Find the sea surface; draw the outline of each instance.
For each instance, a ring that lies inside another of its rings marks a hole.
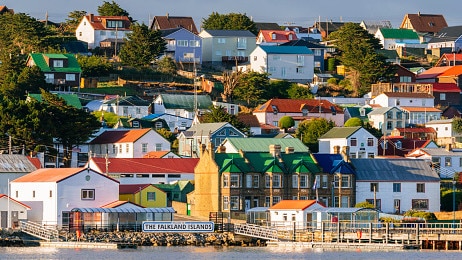
[[[39,247],[0,248],[0,259],[78,259],[82,260],[91,259],[123,259],[127,260],[132,259],[164,259],[175,260],[198,259],[249,259],[253,260],[262,259],[268,260],[273,259],[353,259],[357,260],[364,259],[377,259],[398,260],[403,259],[408,260],[417,259],[421,260],[426,259],[439,260],[462,259],[462,252],[454,251],[438,251],[416,250],[390,251],[352,250],[334,250],[318,249],[295,247],[297,248],[283,247],[215,247],[211,246],[203,247],[183,246],[185,247],[140,247],[137,249],[70,249]]]

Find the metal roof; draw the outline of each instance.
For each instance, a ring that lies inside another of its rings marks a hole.
[[[167,207],[163,208],[74,208],[71,210],[72,212],[93,213],[175,213],[176,211],[171,207]]]
[[[321,208],[317,208],[309,209],[308,212],[317,212],[336,213],[355,213],[359,211],[373,211],[378,212],[378,210],[377,209],[367,208],[356,208],[352,207],[344,208],[329,207],[325,208],[323,207],[319,207]]]

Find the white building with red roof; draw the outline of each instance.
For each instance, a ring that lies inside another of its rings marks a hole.
[[[150,128],[140,129],[107,130],[102,133],[91,141],[89,144],[89,149],[93,157],[125,158],[142,158],[151,151],[170,151],[171,147],[169,141],[164,138],[158,133]]]
[[[91,158],[88,167],[99,173],[107,175],[114,179],[118,180],[122,184],[161,184],[159,183],[169,184],[181,180],[194,180],[194,170],[199,160],[198,158],[107,158]]]
[[[28,220],[45,225],[61,226],[70,224],[71,210],[74,208],[97,208],[119,200],[119,182],[105,175],[88,168],[42,168],[12,181],[10,192],[12,198],[25,204],[29,205],[31,209],[28,215]]]
[[[304,223],[305,224],[311,221],[311,219],[308,219],[308,216],[312,216],[307,212],[319,208],[325,208],[325,206],[319,202],[315,200],[281,200],[281,201],[269,208],[270,218],[272,225],[285,225],[292,226],[294,222],[300,224]]]
[[[124,40],[128,34],[132,32],[130,29],[131,22],[128,16],[97,16],[90,14],[84,16],[80,22],[76,29],[76,39],[88,43],[88,48],[93,49],[100,46],[101,41],[113,41],[116,45],[118,40],[120,45]]]
[[[19,221],[23,220],[23,221],[27,220],[27,213],[31,208],[27,205],[11,198],[4,194],[0,194],[0,213],[1,211],[0,220],[0,228],[15,228],[19,226]]]
[[[256,44],[259,45],[278,45],[289,42],[293,40],[297,40],[298,39],[296,34],[294,31],[278,30],[260,30],[259,34],[257,35]]]

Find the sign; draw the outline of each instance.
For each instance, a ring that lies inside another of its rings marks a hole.
[[[142,225],[142,232],[179,232],[177,233],[185,232],[189,232],[193,233],[200,232],[214,232],[214,222],[196,222],[192,221],[188,222],[172,221],[174,222],[151,221],[144,221]]]

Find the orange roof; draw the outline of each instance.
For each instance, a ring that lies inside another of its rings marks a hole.
[[[276,108],[278,113],[301,113],[303,107],[308,109],[308,113],[332,113],[331,107],[335,108],[337,114],[344,114],[343,109],[327,100],[321,99],[271,99],[262,105],[256,108],[253,112],[254,113],[264,112],[268,113],[272,113]]]
[[[395,128],[400,132],[417,133],[436,133],[436,130],[434,128],[428,127],[416,127],[412,128]]]
[[[147,153],[142,157],[145,158],[161,158],[166,155],[166,154],[170,152],[171,151],[152,151]]]
[[[42,166],[39,158],[35,157],[31,157],[27,156],[27,159],[37,168],[35,169],[39,169],[43,167]]]
[[[282,210],[280,209],[299,210],[303,210],[317,203],[317,201],[315,200],[281,200],[280,202],[276,204],[269,208],[269,210],[273,210],[277,209]]]
[[[440,77],[449,77],[458,76],[462,74],[462,65],[457,65],[459,66],[452,66],[448,69],[439,75],[437,76]]]
[[[442,73],[449,69],[451,67],[445,66],[441,67],[433,67],[423,72],[416,76],[416,79],[426,79],[435,78]]]
[[[409,112],[442,112],[442,111],[436,108],[432,107],[415,107],[401,106],[400,108]]]
[[[298,39],[295,32],[291,31],[279,30],[260,30],[259,35],[263,36],[265,42],[279,43],[283,43],[288,42],[292,40],[296,40]]]
[[[4,197],[16,203],[21,205],[30,210],[31,208],[27,205],[23,203],[13,199],[5,194],[0,194],[0,198],[4,198]]]
[[[115,130],[107,130],[102,133],[90,142],[90,144],[97,144],[120,143],[129,143],[134,142],[136,141],[147,133],[153,129],[147,128],[146,129],[142,129],[122,130],[121,131]]]
[[[77,174],[84,171],[89,170],[85,168],[42,168],[37,170],[14,180],[11,182],[53,182],[57,183]],[[107,178],[116,182],[119,182],[105,175],[101,175]],[[100,173],[95,173],[98,174]]]

